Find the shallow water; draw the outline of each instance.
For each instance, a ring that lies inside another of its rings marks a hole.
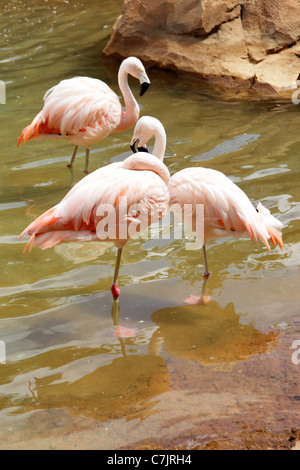
[[[73,184],[83,177],[84,149],[80,149],[72,174],[66,167],[73,149],[67,142],[31,141],[16,148],[17,137],[40,109],[44,92],[62,79],[80,75],[101,78],[117,91],[117,63],[103,64],[100,53],[108,40],[111,28],[122,7],[122,0],[103,0],[100,7],[93,1],[46,1],[12,1],[0,7],[0,79],[6,83],[6,104],[0,104],[1,223],[0,242],[1,281],[0,294],[0,424],[0,448],[89,448],[110,449],[135,446],[155,438],[166,446],[173,444],[165,436],[180,436],[187,447],[192,433],[189,419],[215,419],[239,412],[237,401],[228,391],[213,393],[219,369],[226,372],[224,383],[231,384],[233,367],[261,357],[267,360],[277,354],[278,340],[297,324],[299,317],[300,218],[299,149],[300,108],[288,100],[262,99],[255,95],[215,89],[195,79],[153,69],[147,70],[152,84],[145,96],[139,99],[142,114],[154,115],[164,123],[168,138],[165,162],[172,173],[187,166],[207,166],[222,171],[241,187],[254,203],[260,201],[284,223],[284,249],[274,248],[270,253],[261,244],[257,246],[249,240],[224,239],[211,242],[208,248],[208,260],[211,273],[207,292],[213,300],[206,306],[188,306],[184,301],[188,296],[200,294],[203,268],[201,250],[186,250],[186,240],[139,239],[130,241],[125,249],[119,278],[121,289],[119,319],[121,325],[134,330],[136,336],[120,339],[114,334],[110,288],[117,249],[108,244],[68,244],[44,251],[37,249],[23,254],[25,242],[16,238],[32,220],[61,199]],[[90,170],[127,157],[132,131],[109,137],[92,148]],[[189,383],[182,371],[192,369],[196,363],[202,372]],[[210,391],[203,392],[203,368],[213,371],[206,378]],[[131,80],[132,91],[138,96],[138,84]],[[279,373],[276,384],[280,389],[282,377]]]

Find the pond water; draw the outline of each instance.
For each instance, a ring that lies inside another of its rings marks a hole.
[[[238,403],[228,391],[217,389],[218,372],[222,369],[224,383],[230,383],[234,366],[249,363],[250,359],[275,355],[279,337],[299,321],[300,216],[299,149],[300,108],[287,99],[263,99],[257,95],[216,89],[194,78],[178,76],[168,71],[147,70],[152,85],[140,101],[141,114],[155,116],[161,120],[167,132],[166,164],[172,174],[187,166],[204,166],[220,170],[242,188],[254,203],[261,202],[284,223],[284,248],[267,249],[248,240],[226,239],[211,241],[207,251],[211,276],[206,287],[212,301],[205,306],[185,305],[185,298],[201,292],[203,265],[201,250],[186,250],[186,240],[140,239],[130,241],[125,248],[120,273],[119,321],[122,326],[135,330],[135,336],[121,339],[114,334],[110,287],[116,256],[116,247],[105,243],[67,244],[43,251],[36,248],[23,254],[25,242],[16,238],[32,220],[62,199],[72,185],[83,177],[84,149],[80,148],[72,174],[67,167],[73,148],[66,142],[37,140],[15,147],[21,131],[40,110],[44,92],[64,78],[82,75],[103,79],[118,93],[117,77],[118,63],[102,63],[101,53],[108,40],[112,25],[122,9],[122,0],[82,1],[13,0],[0,5],[0,79],[6,83],[6,104],[0,104],[1,225],[0,238],[1,285],[0,290],[0,448],[91,448],[104,449],[133,448],[154,440],[164,447],[172,446],[172,436],[188,448],[193,420],[215,419],[238,411]],[[90,160],[91,171],[130,155],[131,130],[108,138],[93,147]],[[138,97],[138,82],[131,80],[132,91]],[[275,386],[281,387],[279,375]]]

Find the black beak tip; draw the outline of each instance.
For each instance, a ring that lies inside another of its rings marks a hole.
[[[134,142],[134,143],[130,145],[130,147],[133,153],[137,153],[137,151],[135,147],[137,141]]]
[[[136,147],[135,147],[138,141],[137,139],[133,144],[130,145],[130,147],[133,153],[142,152],[144,152],[149,153],[148,149],[145,147],[138,147],[136,150]]]
[[[149,153],[148,149],[144,147],[138,147],[138,152],[144,152]]]
[[[140,95],[141,96],[143,96],[149,87],[150,85],[150,83],[145,82],[141,84]]]

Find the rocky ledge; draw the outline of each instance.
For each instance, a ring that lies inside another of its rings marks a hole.
[[[196,75],[204,79],[229,86],[281,93],[296,88],[300,69],[300,0],[132,0],[124,0],[123,11],[114,24],[110,40],[103,52],[103,58],[122,58],[132,55],[139,57],[147,65]]]

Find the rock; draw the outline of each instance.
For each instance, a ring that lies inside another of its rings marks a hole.
[[[240,1],[236,0],[227,0],[207,1],[209,0],[199,1],[191,1],[187,7],[186,2],[180,1],[169,2],[169,7],[166,18],[166,29],[169,34],[189,34],[201,37],[206,36],[214,31],[222,24],[240,16]]]
[[[134,55],[140,58],[145,64],[175,71],[194,74],[204,79],[236,87],[254,88],[278,93],[295,88],[300,70],[300,0],[185,0],[134,0],[125,0],[122,13],[114,24],[110,40],[103,52],[103,58],[122,58]]]
[[[296,44],[300,36],[300,1],[296,0],[247,0],[243,6],[242,18],[245,37],[245,42],[247,46],[250,58],[256,62],[263,60],[268,54],[272,54]]]

